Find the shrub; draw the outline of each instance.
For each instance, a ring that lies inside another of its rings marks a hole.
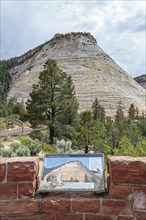
[[[4,146],[0,141],[0,149],[3,148],[4,148]]]
[[[40,151],[41,149],[41,144],[36,140],[32,140],[30,137],[28,144],[26,145],[29,149],[31,153],[31,156],[37,155]]]
[[[13,143],[11,144],[9,149],[3,149],[5,148],[0,149],[0,156],[5,157],[9,157],[24,156],[30,156],[31,154],[30,149],[28,147],[18,143]]]
[[[48,130],[46,129],[44,130],[35,130],[31,131],[31,133],[29,135],[31,138],[35,140],[36,139],[40,140],[41,141],[47,141],[48,139]]]
[[[6,129],[8,125],[8,121],[4,118],[0,118],[0,126],[1,130],[2,130]]]
[[[24,135],[20,135],[18,138],[18,140],[20,140],[23,145],[28,145],[29,143],[30,138],[28,136]]]
[[[17,149],[16,150],[14,153],[15,153],[14,156],[16,154],[18,156],[30,156],[31,154],[30,149],[28,147],[24,146],[22,147],[20,147]]]
[[[0,148],[0,156],[5,157],[11,157],[12,151],[12,149],[6,149],[2,148],[1,150]]]
[[[70,141],[66,141],[63,139],[59,140],[57,140],[56,143],[56,148],[58,153],[72,153],[72,148],[71,150],[72,142]]]
[[[44,152],[52,154],[56,154],[57,152],[57,150],[53,147],[55,146],[51,145],[45,143],[41,143],[42,149]]]
[[[12,151],[16,151],[18,148],[22,146],[21,144],[17,143],[14,143],[10,144],[10,149],[11,147]]]
[[[31,153],[31,156],[37,155],[41,149],[41,145],[38,140],[34,139],[36,140],[31,139],[30,137],[21,135],[18,139],[20,140],[23,145],[27,146]]]
[[[14,138],[12,136],[8,135],[4,137],[3,140],[3,141],[10,142],[14,140]]]

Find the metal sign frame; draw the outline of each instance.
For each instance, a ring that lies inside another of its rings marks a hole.
[[[104,155],[102,154],[48,154],[44,156],[44,161],[41,176],[38,192],[45,193],[45,192],[76,191],[91,191],[99,193],[104,192],[105,192],[105,180],[104,159]]]

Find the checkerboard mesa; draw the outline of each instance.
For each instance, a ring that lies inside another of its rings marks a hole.
[[[12,77],[12,85],[8,95],[11,97],[17,97],[17,99],[26,101],[29,97],[29,95],[32,90],[32,84],[37,82],[39,74],[43,69],[43,66],[48,59],[52,59],[56,60],[59,67],[69,75],[71,75],[79,104],[79,111],[90,109],[96,97],[98,97],[100,104],[104,106],[107,115],[112,116],[116,114],[117,105],[120,100],[125,108],[125,114],[132,102],[139,109],[139,113],[145,111],[145,90],[131,77],[107,54],[100,47],[93,36],[89,33],[83,32],[76,32],[78,33],[57,34],[50,40],[34,49],[29,51],[18,58],[18,65],[9,70]]]

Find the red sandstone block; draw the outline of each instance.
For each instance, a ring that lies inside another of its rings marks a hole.
[[[146,220],[146,211],[137,211],[135,212],[135,216],[134,220],[136,219],[137,220]]]
[[[109,195],[110,193],[110,198],[117,199],[128,199],[132,198],[132,186],[122,185],[115,185],[111,183],[110,186]]]
[[[136,187],[133,189],[134,193],[134,208],[137,209],[146,209],[146,187]]]
[[[0,157],[0,181],[3,181],[5,178],[6,164],[5,165],[7,158],[4,158]]]
[[[117,183],[140,183],[145,184],[146,182],[146,157],[141,157],[137,158],[124,156],[109,156],[108,159],[108,171],[112,182],[116,184]]]
[[[114,184],[129,183],[144,184],[146,184],[146,170],[145,173],[129,173],[128,171],[126,172],[117,172],[113,171],[111,178],[111,180]]]
[[[19,183],[18,186],[19,186],[18,195],[19,198],[24,198],[33,197],[35,194],[37,186],[36,181],[35,179],[34,181],[25,183]]]
[[[110,216],[106,215],[96,214],[85,214],[85,220],[112,220]]]
[[[47,198],[42,200],[42,212],[53,212],[51,213],[56,212],[70,212],[70,198],[66,197],[67,196],[62,197],[56,196],[51,196]]]
[[[10,181],[29,181],[33,180],[37,177],[39,169],[39,161],[38,157],[14,157],[16,158],[12,158],[8,159],[8,169],[7,180]]]
[[[83,216],[79,214],[66,214],[64,215],[58,215],[56,216],[56,220],[83,220]]]
[[[48,214],[50,215],[39,214],[41,215],[37,214],[30,214],[32,215],[25,214],[27,215],[23,214],[18,214],[16,215],[9,215],[1,217],[0,220],[56,220],[54,215],[53,215]]]
[[[124,216],[119,216],[117,220],[133,220],[133,217],[132,217],[128,216],[130,217],[126,216],[128,217]]]
[[[27,200],[17,200],[9,201],[1,202],[0,205],[0,213],[3,215],[7,213],[13,214],[16,213],[33,213],[38,212],[38,201],[34,200],[29,200],[25,199]]]
[[[17,197],[17,183],[13,183],[9,182],[10,183],[6,182],[8,183],[0,183],[0,200],[7,199],[16,199]]]
[[[101,213],[105,214],[118,215],[132,215],[133,213],[133,207],[132,202],[128,201],[128,202],[120,200],[119,200],[106,199],[102,201],[102,206]]]
[[[80,212],[99,212],[100,204],[98,199],[94,196],[89,197],[81,196],[75,196],[77,197],[73,198],[73,211]]]

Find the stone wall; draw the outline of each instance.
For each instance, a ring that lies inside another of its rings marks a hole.
[[[21,157],[6,159],[8,158],[0,158],[0,220],[133,220],[146,220],[146,158],[117,157],[111,156],[107,160],[109,177],[108,180],[108,193],[102,194],[101,195],[93,193],[50,193],[42,195],[37,193],[39,166],[39,161],[37,157]]]

